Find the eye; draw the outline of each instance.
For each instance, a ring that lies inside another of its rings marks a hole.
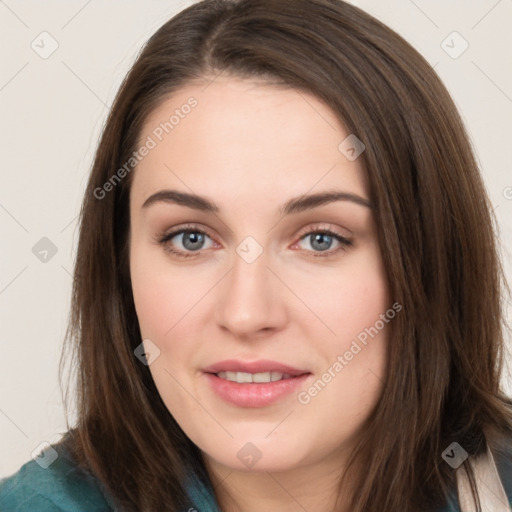
[[[193,226],[185,226],[180,229],[168,233],[162,234],[156,237],[157,242],[164,246],[164,249],[168,252],[179,257],[193,257],[203,249],[209,248],[204,246],[206,238],[211,239],[206,232]],[[184,249],[176,249],[174,248],[176,244],[180,244]]]
[[[315,257],[326,257],[331,256],[345,250],[352,245],[352,241],[341,235],[329,229],[324,229],[317,227],[309,229],[306,233],[301,235],[300,241],[295,246],[299,244],[303,241],[306,241],[312,249],[305,249]],[[332,246],[334,241],[339,245],[333,250],[329,250]]]
[[[187,225],[168,233],[163,233],[158,235],[155,240],[164,247],[164,250],[178,257],[183,258],[193,257],[199,255],[201,251],[212,247],[212,245],[205,247],[205,243],[207,239],[212,240],[207,232],[193,225]],[[308,241],[311,249],[305,249],[307,253],[311,253],[315,257],[328,257],[345,250],[354,243],[352,241],[330,229],[323,228],[316,226],[301,234],[299,242],[295,243],[292,247],[295,247],[304,241]],[[334,241],[339,246],[333,250],[331,248]],[[176,248],[176,245],[181,245],[183,248]]]

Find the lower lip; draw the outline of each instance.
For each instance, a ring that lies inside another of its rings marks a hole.
[[[267,406],[290,394],[302,385],[311,374],[305,374],[295,377],[267,383],[238,383],[217,377],[215,374],[205,373],[207,379],[211,387],[221,398],[230,403],[240,407],[250,407],[254,408]]]

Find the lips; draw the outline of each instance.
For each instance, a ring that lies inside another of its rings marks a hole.
[[[233,360],[225,360],[204,368],[203,372],[210,387],[220,399],[235,406],[249,408],[266,407],[281,400],[295,392],[304,385],[313,376],[311,372],[280,363],[275,361],[263,360],[248,362]],[[236,380],[232,380],[234,375],[238,376]],[[272,376],[269,382],[268,375]]]
[[[300,369],[271,360],[260,360],[252,362],[246,362],[238,360],[224,360],[209,366],[203,369],[204,373],[216,374],[220,372],[233,372],[248,373],[252,374],[270,372],[276,372],[289,375],[292,377],[296,377],[305,374],[310,373],[309,370]]]

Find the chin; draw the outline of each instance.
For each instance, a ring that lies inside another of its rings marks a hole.
[[[206,453],[208,458],[213,459],[216,463],[237,471],[250,472],[279,472],[291,470],[300,466],[305,460],[306,454],[299,453],[295,447],[291,446],[284,446],[277,439],[275,445],[267,439],[265,440],[262,436],[261,440],[238,442],[240,441],[234,441],[226,446],[223,450],[219,451],[219,445],[212,446],[213,450],[201,450]]]

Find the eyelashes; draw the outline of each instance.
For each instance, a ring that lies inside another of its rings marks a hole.
[[[207,231],[194,225],[186,225],[169,232],[160,233],[155,237],[155,241],[163,247],[165,251],[179,258],[188,258],[201,256],[206,249],[200,246],[197,250],[188,249],[183,245],[184,241],[191,242],[185,237],[193,235],[191,244],[201,245],[207,239],[213,239]],[[329,228],[314,226],[299,235],[299,240],[293,244],[293,248],[308,238],[310,245],[317,243],[325,245],[327,237],[327,245],[332,245],[328,242],[336,241],[339,245],[335,250],[312,250],[306,249],[303,251],[314,257],[327,258],[336,255],[341,251],[345,251],[354,244],[351,240],[345,237]],[[173,245],[172,240],[181,236],[181,243],[185,249],[178,249]]]

